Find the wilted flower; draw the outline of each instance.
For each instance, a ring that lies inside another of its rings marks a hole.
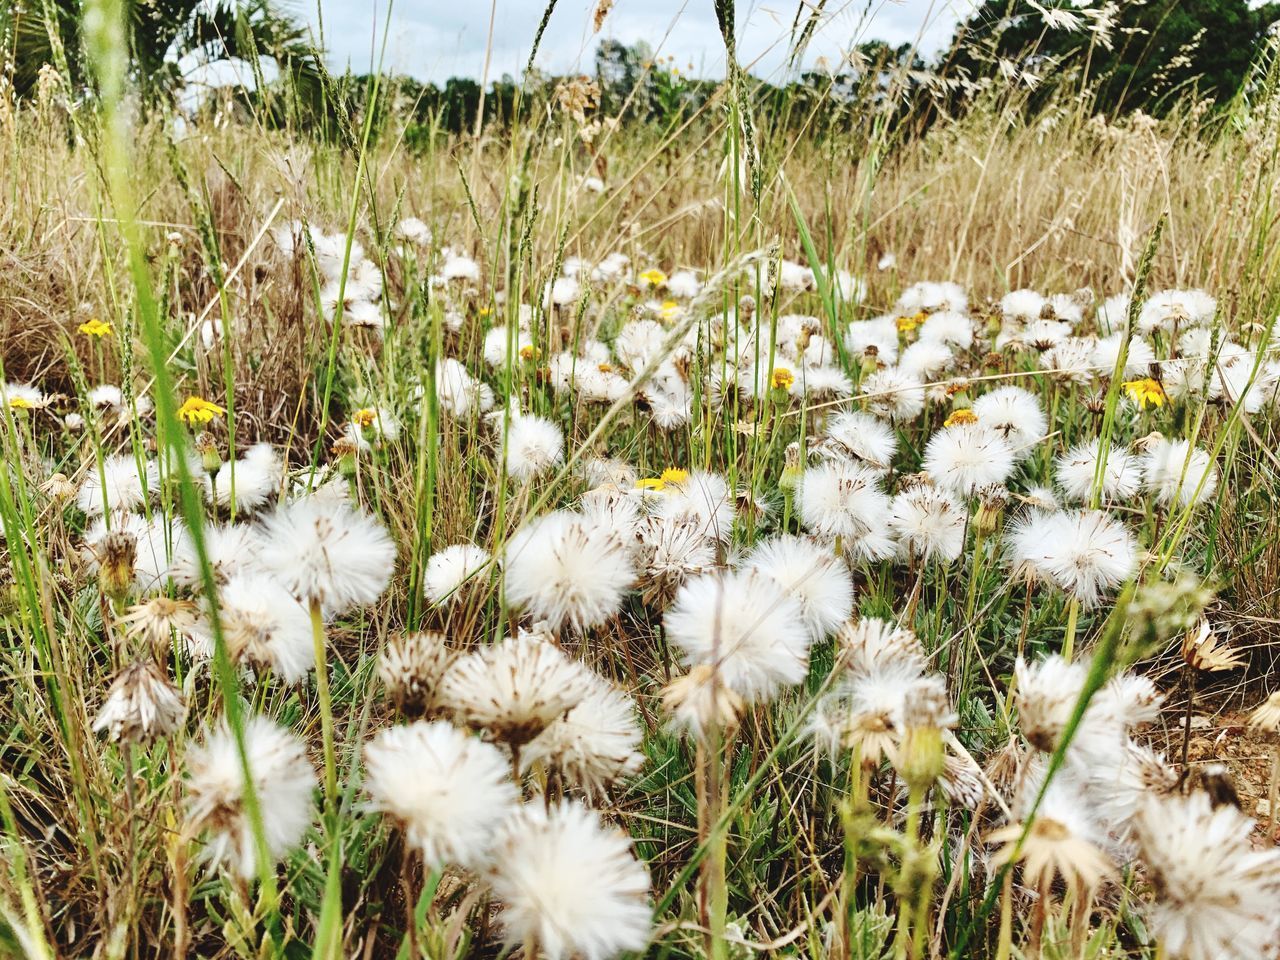
[[[94,732],[106,731],[113,742],[144,743],[169,734],[181,723],[186,708],[179,691],[151,659],[143,659],[130,664],[117,675],[93,724]]]
[[[534,634],[522,634],[458,658],[446,673],[442,690],[442,701],[461,719],[473,727],[484,728],[492,737],[518,749],[540,734],[546,727],[582,701],[592,690],[592,676],[583,666],[569,659],[546,639]]]

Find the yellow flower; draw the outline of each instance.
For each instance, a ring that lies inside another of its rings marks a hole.
[[[955,425],[959,425],[976,423],[978,419],[977,415],[970,408],[958,408],[951,413],[944,422],[944,427],[950,427]]]
[[[111,323],[94,318],[79,325],[78,330],[81,333],[93,337],[101,338],[109,335],[113,332]]]
[[[927,318],[927,314],[922,311],[908,317],[898,317],[896,323],[897,329],[902,332],[908,332],[917,328]]]
[[[530,345],[526,345],[520,348],[519,355],[521,359],[526,361],[535,359],[541,354],[536,346]]]
[[[688,471],[680,468],[666,468],[659,477],[640,478],[636,483],[636,488],[646,490],[658,492],[663,491],[669,486],[680,486],[687,480],[689,475]]]
[[[376,409],[372,408],[363,408],[356,411],[352,416],[352,421],[359,426],[366,428],[372,426],[377,419],[378,413]]]
[[[31,401],[24,397],[19,396],[9,397],[8,404],[11,409],[20,410],[27,410],[34,409],[34,405]]]
[[[675,318],[679,311],[679,304],[673,300],[666,300],[662,302],[660,309],[661,317],[665,320],[669,320]]]
[[[639,274],[638,278],[649,286],[656,288],[666,283],[667,277],[664,272],[656,268],[651,268]]]
[[[795,378],[790,369],[779,367],[772,371],[770,382],[773,389],[785,390],[789,390],[794,383]]]
[[[1124,382],[1122,386],[1126,394],[1142,409],[1162,407],[1167,401],[1167,397],[1160,383],[1152,378],[1145,378],[1137,380]]]
[[[223,416],[226,412],[225,408],[198,397],[193,396],[186,399],[177,413],[180,420],[189,425],[202,424],[208,423],[217,417]]]

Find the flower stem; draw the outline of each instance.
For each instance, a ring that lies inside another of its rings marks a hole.
[[[1069,662],[1073,659],[1079,608],[1079,601],[1074,596],[1069,603],[1068,616],[1062,651],[1063,658]]]
[[[310,611],[315,662],[317,692],[320,704],[325,772],[325,805],[327,814],[331,814],[336,806],[337,790],[337,779],[332,706],[327,667],[325,632],[319,602],[311,601]]]

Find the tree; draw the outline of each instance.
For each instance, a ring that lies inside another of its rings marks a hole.
[[[241,60],[257,65],[266,58],[275,62],[282,74],[299,83],[318,84],[320,72],[316,55],[303,27],[279,9],[275,0],[124,0],[132,78],[144,97],[151,100],[172,97],[184,84],[180,63],[186,58],[197,57],[206,62]],[[12,51],[12,79],[18,96],[30,94],[43,66],[60,66],[55,46],[62,48],[68,79],[75,88],[86,88],[88,75],[81,40],[83,17],[81,0],[20,0],[0,5],[0,34]]]
[[[1135,0],[1098,6],[1054,0],[987,0],[958,30],[947,59],[951,68],[973,77],[989,74],[1001,62],[1014,65],[1041,80],[1043,97],[1066,76],[1079,83],[1082,76],[1092,85],[1097,110],[1108,112],[1142,108],[1155,113],[1167,108],[1179,95],[1193,89],[1201,96],[1221,102],[1233,97],[1244,81],[1270,25],[1280,17],[1280,3],[1271,2],[1253,6],[1246,0]]]

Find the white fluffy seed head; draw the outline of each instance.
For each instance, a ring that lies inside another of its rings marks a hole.
[[[219,591],[220,616],[228,651],[233,659],[243,660],[258,669],[269,669],[286,684],[298,683],[315,665],[313,637],[309,613],[290,593],[269,576],[239,574],[229,579]]]
[[[1055,476],[1058,485],[1068,500],[1080,503],[1088,503],[1092,496],[1096,477],[1100,479],[1099,489],[1101,502],[1118,503],[1127,501],[1134,497],[1141,488],[1142,472],[1140,460],[1115,445],[1109,446],[1105,465],[1100,463],[1099,439],[1095,439],[1076,445],[1057,458]]]
[[[881,363],[891,364],[897,361],[899,336],[895,318],[889,315],[871,320],[851,322],[847,328],[845,343],[847,352],[854,357],[861,358],[869,354]]]
[[[827,456],[859,461],[876,470],[888,470],[897,452],[898,438],[893,429],[875,416],[859,411],[846,411],[834,415],[826,424],[825,435],[816,447],[817,451]]]
[[[1220,958],[1259,958],[1270,956],[1279,923],[1274,904],[1280,893],[1280,852],[1273,848],[1257,849],[1251,839],[1255,823],[1230,804],[1213,807],[1207,794],[1198,791],[1187,796],[1146,797],[1133,819],[1134,834],[1156,893],[1156,902],[1149,916],[1150,925],[1169,956],[1189,960],[1216,960]]]
[[[630,696],[601,678],[593,677],[592,689],[578,704],[552,723],[522,750],[521,758],[526,766],[541,762],[555,771],[567,785],[577,789],[589,799],[605,799],[609,787],[635,774],[643,764],[644,758],[640,750],[642,737],[636,714],[636,705]]]
[[[370,797],[370,808],[388,815],[403,830],[408,844],[419,851],[428,870],[450,865],[464,869],[478,869],[488,864],[495,833],[516,809],[518,793],[510,778],[510,766],[504,754],[496,747],[463,732],[444,721],[421,721],[382,730],[364,747],[365,787]]]
[[[213,486],[214,498],[217,505],[226,508],[231,506],[233,494],[236,511],[254,511],[264,506],[281,487],[283,468],[272,446],[266,443],[260,443],[249,447],[237,461],[224,463],[215,476]]]
[[[77,504],[81,510],[90,516],[101,516],[105,512],[138,510],[157,489],[159,484],[159,471],[155,461],[146,460],[140,470],[138,462],[131,454],[105,457],[101,464],[89,463],[84,468],[85,476],[78,493]]]
[[[890,504],[889,498],[880,487],[880,474],[869,468],[849,461],[833,461],[806,469],[796,490],[798,514],[804,526],[817,536],[827,539],[841,538],[843,548],[869,559],[883,559],[892,554],[894,547],[887,526]]]
[[[1063,510],[1052,513],[1032,512],[1013,526],[1008,535],[1010,559],[1017,574],[1028,579],[1048,581],[1087,607],[1095,606],[1106,593],[1128,579],[1137,569],[1137,542],[1126,526],[1101,510]]]
[[[747,701],[769,700],[780,688],[800,683],[806,675],[811,635],[798,602],[786,594],[775,582],[755,572],[710,573],[689,580],[682,586],[663,620],[668,640],[680,650],[685,664],[710,665],[718,670],[720,681]]]
[[[581,702],[592,690],[593,675],[582,665],[569,659],[543,636],[523,632],[518,636],[477,650],[456,660],[446,673],[441,691],[442,702],[461,720],[473,727],[485,729],[492,738],[519,748],[543,732],[547,726]]]
[[[224,724],[208,734],[204,742],[187,748],[187,771],[188,815],[192,830],[208,832],[202,857],[214,867],[231,871],[248,881],[257,873],[258,863],[254,832],[245,805],[245,782],[239,749],[229,728]],[[244,755],[251,775],[268,855],[276,862],[297,846],[313,820],[315,775],[300,739],[268,718],[253,715],[244,722]]]
[[[1148,447],[1142,462],[1144,484],[1162,504],[1176,504],[1181,507],[1204,504],[1212,498],[1217,486],[1218,475],[1217,468],[1208,452],[1192,445],[1190,441],[1160,438]]]
[[[424,594],[433,604],[442,605],[454,603],[464,595],[466,586],[480,583],[483,578],[476,576],[490,563],[491,557],[486,550],[473,544],[463,543],[449,546],[431,555],[427,563],[424,578]]]
[[[375,602],[387,587],[395,564],[395,547],[385,528],[376,520],[346,504],[309,496],[279,508],[263,520],[260,555],[261,565],[303,604],[316,603],[334,614]]]
[[[566,802],[548,809],[541,801],[524,806],[498,835],[490,881],[496,898],[503,904],[501,921],[509,945],[535,943],[539,954],[551,960],[610,960],[625,951],[642,951],[648,943],[651,922],[648,873],[632,854],[630,838],[578,803]]]
[[[1047,419],[1036,396],[1024,388],[1012,385],[998,388],[977,398],[972,408],[981,426],[1001,434],[1006,440],[1016,459],[1025,459],[1047,432]]]
[[[436,632],[395,633],[388,639],[379,656],[378,671],[389,698],[400,712],[407,715],[433,715],[441,709],[442,687],[445,676],[456,657],[445,636]]]
[[[963,548],[968,514],[964,506],[946,491],[927,485],[920,485],[897,494],[893,499],[889,523],[902,554],[926,561],[933,559],[949,562],[958,558]]]
[[[545,418],[531,415],[508,418],[505,462],[508,473],[518,481],[530,480],[548,473],[562,461],[564,446],[563,436],[558,425]]]
[[[963,423],[944,428],[934,433],[926,446],[922,466],[938,486],[959,496],[966,497],[973,495],[979,488],[1003,484],[1013,471],[1015,459],[1011,446],[1001,433],[986,426],[980,419],[978,423]]]
[[[891,663],[904,663],[920,674],[924,671],[927,660],[923,647],[913,631],[876,617],[865,617],[857,621],[846,624],[836,635],[842,666],[854,673],[867,673],[884,668]]]
[[[506,598],[514,608],[527,611],[537,620],[544,620],[557,629],[566,625],[582,630],[600,625],[619,610],[626,593],[636,579],[632,556],[622,541],[608,531],[591,527],[581,515],[568,511],[557,511],[538,519],[518,532],[509,542],[504,565]]]
[[[853,582],[846,565],[830,548],[796,536],[782,535],[762,542],[755,547],[745,561],[744,570],[758,573],[772,580],[800,605],[806,623],[815,640],[823,639],[847,620],[852,610],[854,595]]]
[[[909,421],[918,416],[924,409],[925,393],[923,382],[915,375],[899,368],[887,367],[872,374],[864,380],[861,387],[866,399],[867,408],[877,415],[895,421]]]
[[[732,535],[735,513],[733,497],[726,480],[718,474],[702,471],[692,471],[681,481],[668,483],[654,504],[652,513],[665,521],[686,521],[692,524],[703,537],[727,544]]]

